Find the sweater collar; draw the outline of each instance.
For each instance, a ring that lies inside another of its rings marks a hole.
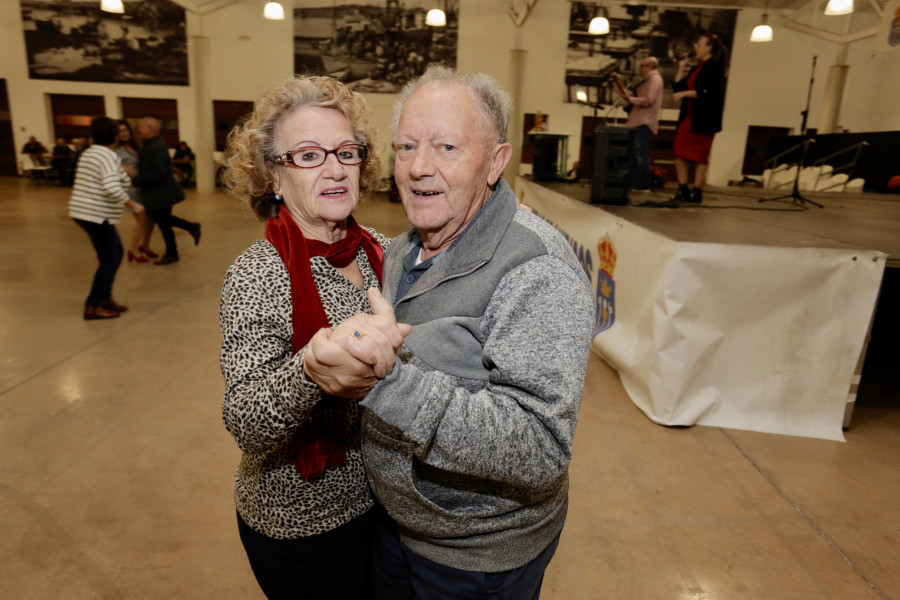
[[[500,178],[492,195],[467,226],[463,232],[442,255],[442,259],[431,267],[428,274],[422,278],[430,280],[470,270],[490,260],[511,222],[517,208],[516,196],[507,182]],[[392,261],[390,278],[398,277],[402,270],[402,259],[411,248],[421,244],[421,237],[414,227],[410,227],[402,236],[391,245],[390,250]],[[399,245],[398,249],[394,251],[394,245]]]

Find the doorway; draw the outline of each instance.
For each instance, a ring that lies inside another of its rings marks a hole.
[[[11,113],[8,98],[6,80],[0,78],[0,175],[14,176],[18,174],[16,151],[11,120]]]
[[[50,94],[50,99],[54,130],[54,139],[50,141],[54,143],[56,139],[63,138],[70,144],[74,138],[90,139],[91,135],[90,128],[91,121],[95,118],[106,114],[104,96],[57,94]]]
[[[227,137],[228,134],[235,125],[252,112],[254,106],[253,102],[239,101],[222,101],[217,100],[213,101],[214,109],[215,139],[215,151],[224,151]]]

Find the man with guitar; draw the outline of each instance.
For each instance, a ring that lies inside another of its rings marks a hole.
[[[626,109],[629,113],[626,126],[636,130],[635,141],[635,158],[632,181],[632,191],[649,191],[651,184],[651,168],[649,149],[649,135],[658,133],[659,118],[663,97],[663,80],[658,70],[658,59],[649,55],[640,62],[641,81],[633,94],[624,86],[617,75],[612,75],[617,93],[629,103]]]

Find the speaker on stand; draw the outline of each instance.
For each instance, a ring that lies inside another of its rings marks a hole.
[[[535,181],[555,181],[565,178],[568,140],[568,134],[558,134],[541,132],[534,134],[534,151],[532,175]]]
[[[629,191],[631,186],[635,141],[635,130],[627,127],[611,126],[597,127],[595,134],[594,164],[591,193],[591,204],[625,205],[629,203]]]

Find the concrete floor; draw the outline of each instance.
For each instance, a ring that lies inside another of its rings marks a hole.
[[[181,262],[165,267],[124,262],[116,279],[115,298],[132,309],[116,320],[84,322],[80,314],[95,264],[87,236],[66,217],[68,190],[0,177],[0,486],[0,599],[262,599],[246,561],[236,532],[231,477],[240,453],[221,423],[222,380],[219,370],[218,300],[223,274],[235,256],[262,233],[261,224],[224,194],[200,196],[192,192],[174,213],[203,223],[203,239],[197,247],[179,230]],[[668,429],[653,424],[628,400],[613,370],[593,356],[575,442],[569,520],[545,579],[543,600],[635,599],[718,600],[900,599],[900,404],[894,384],[888,401],[868,404],[861,398],[845,443],[704,427]],[[392,235],[406,227],[401,207],[382,201],[360,206],[359,221]],[[130,216],[119,225],[124,239],[131,233]],[[152,247],[163,248],[157,232]]]

